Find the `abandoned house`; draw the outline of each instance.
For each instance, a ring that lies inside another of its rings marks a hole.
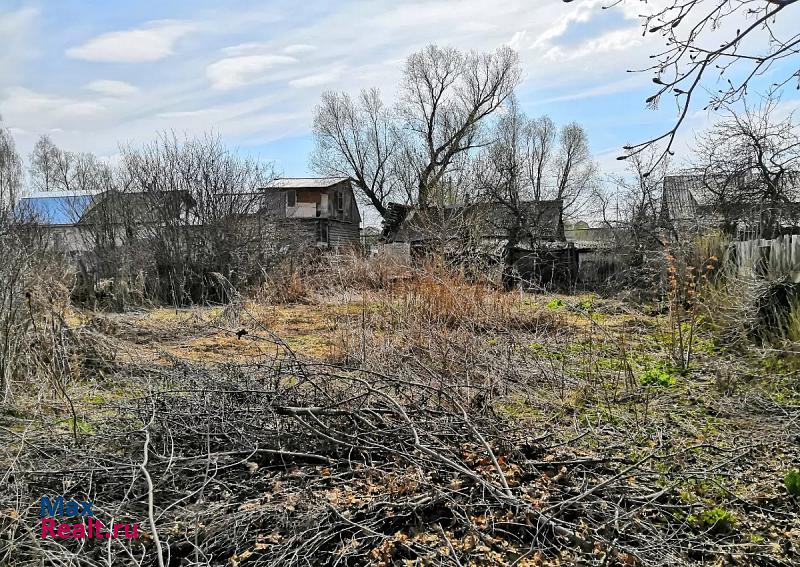
[[[430,253],[436,253],[454,260],[482,260],[494,263],[511,262],[518,279],[529,283],[564,285],[573,282],[577,272],[578,258],[575,248],[566,241],[560,200],[522,202],[514,209],[500,203],[482,203],[422,208],[394,203],[390,204],[383,224],[382,241],[396,251],[414,258]]]
[[[360,231],[361,217],[350,179],[346,177],[332,177],[330,178],[278,178],[264,188],[264,208],[274,220],[283,238],[291,244],[303,246],[310,244],[337,249],[347,247],[356,248],[360,246]]]
[[[212,223],[224,223],[234,231],[251,234],[254,227],[265,234],[251,240],[261,242],[275,240],[274,244],[293,248],[308,247],[358,247],[360,243],[360,214],[349,178],[280,178],[265,187],[248,192],[212,195],[196,200],[185,190],[162,192],[121,192],[110,190],[99,193],[73,192],[53,192],[33,194],[22,198],[17,205],[17,215],[43,230],[55,249],[72,256],[81,255],[93,249],[101,239],[107,244],[116,245],[148,238],[148,228],[169,226],[182,231],[187,240]]]
[[[722,176],[712,177],[694,173],[664,176],[661,201],[661,222],[669,237],[683,239],[712,230],[720,230],[737,240],[747,240],[768,234],[773,235],[797,233],[800,219],[800,203],[796,202],[799,196],[797,188],[782,189],[785,195],[794,195],[792,202],[782,198],[777,202],[766,202],[762,197],[768,193],[758,175],[750,173],[728,177]]]
[[[186,191],[174,191],[162,193],[148,193],[136,192],[124,193],[114,190],[108,190],[100,193],[74,192],[48,192],[33,194],[21,198],[16,208],[17,217],[42,230],[55,249],[70,256],[77,256],[87,252],[101,242],[121,244],[125,240],[130,241],[143,237],[148,227],[172,219],[182,224],[187,224],[194,201]]]

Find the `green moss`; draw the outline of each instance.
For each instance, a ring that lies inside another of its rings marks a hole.
[[[554,298],[546,304],[547,309],[556,310],[563,308],[565,305],[564,301],[558,298]]]
[[[70,431],[77,430],[77,432],[84,434],[91,434],[94,430],[93,426],[89,422],[79,418],[75,419],[71,418],[66,421],[67,425]]]
[[[561,352],[555,351],[551,351],[546,345],[537,342],[533,342],[528,345],[529,348],[540,357],[545,359],[554,360],[563,360],[564,356]]]

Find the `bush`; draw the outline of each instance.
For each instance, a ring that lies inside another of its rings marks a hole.
[[[70,326],[67,321],[72,314],[70,291],[75,281],[75,273],[60,257],[49,249],[46,237],[32,227],[10,225],[0,231],[0,247],[3,251],[4,260],[0,265],[0,398],[8,399],[18,391],[27,390],[38,384],[59,394],[64,394],[67,384],[81,378],[87,368],[104,364],[111,356],[109,348],[87,328]]]

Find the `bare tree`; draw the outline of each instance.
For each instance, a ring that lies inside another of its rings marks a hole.
[[[785,224],[797,225],[800,215],[796,204],[800,198],[800,130],[791,114],[782,119],[777,116],[777,102],[770,98],[757,106],[745,105],[741,112],[727,106],[725,117],[698,138],[695,152],[697,167],[703,178],[705,189],[709,192],[715,213],[722,215],[727,231],[735,232],[736,228],[746,228],[754,237],[772,238],[778,235]]]
[[[533,189],[533,198],[537,200],[543,199],[545,195],[547,179],[556,144],[557,130],[556,125],[548,115],[531,120],[524,129],[526,159],[525,164],[525,170],[530,184]]]
[[[529,223],[536,220],[526,218],[529,210],[525,203],[532,197],[539,198],[541,176],[537,174],[533,182],[526,175],[537,169],[537,165],[547,162],[547,140],[543,137],[538,139],[541,145],[531,144],[532,124],[520,110],[516,101],[512,98],[505,112],[498,121],[494,131],[493,141],[476,161],[475,175],[482,200],[491,206],[499,205],[505,214],[489,216],[503,226],[494,227],[506,236],[502,254],[503,267],[502,282],[505,289],[511,290],[515,284],[513,251],[525,236]],[[537,130],[539,135],[545,134],[548,130]],[[532,166],[532,157],[540,160]],[[539,120],[538,125],[547,124]]]
[[[632,156],[627,163],[626,174],[611,176],[605,188],[612,190],[604,192],[599,185],[595,193],[594,202],[598,204],[598,213],[604,225],[615,230],[617,249],[640,252],[660,246],[658,234],[661,224],[661,203],[664,177],[668,174],[669,160],[663,160],[653,147],[646,151]]]
[[[661,144],[661,158],[670,153],[676,135],[697,98],[708,92],[704,107],[716,110],[739,100],[746,95],[756,81],[776,71],[770,88],[777,92],[792,82],[800,88],[800,67],[797,63],[797,55],[800,51],[800,32],[795,24],[800,19],[799,0],[669,0],[657,3],[640,0],[638,4],[642,11],[643,34],[659,34],[665,42],[665,49],[650,56],[655,61],[641,71],[652,72],[657,89],[646,101],[648,105],[656,107],[665,95],[673,94],[677,110],[677,120],[669,130],[652,139],[625,147],[626,153],[621,159],[640,152],[651,144]],[[626,0],[614,0],[611,5],[621,4]]]
[[[387,202],[394,189],[392,162],[397,153],[398,135],[397,128],[382,101],[378,89],[362,90],[357,103],[345,93],[324,92],[319,106],[315,107],[313,129],[315,140],[315,148],[310,160],[313,169],[325,175],[347,176],[352,178],[364,201],[374,207],[381,216],[385,215]]]
[[[130,240],[148,243],[156,265],[162,298],[183,303],[188,299],[196,300],[206,293],[205,278],[212,273],[221,274],[235,286],[251,282],[260,275],[264,257],[276,237],[265,216],[268,210],[267,195],[259,190],[267,185],[274,177],[272,165],[238,157],[225,147],[215,135],[181,141],[173,134],[164,134],[156,141],[138,149],[123,148],[123,177],[128,189],[114,203],[123,204],[122,223]]]
[[[22,161],[17,151],[14,140],[6,128],[0,128],[0,219],[12,209],[16,202],[18,197],[22,182]]]
[[[597,177],[597,167],[590,150],[586,133],[582,126],[574,122],[563,127],[560,133],[558,153],[555,160],[555,190],[554,198],[562,201],[562,211],[566,214],[575,214],[582,204],[580,200],[590,192],[593,187]]]
[[[345,94],[325,93],[315,111],[314,128],[316,147],[310,163],[320,173],[352,176],[367,202],[384,216],[388,197],[405,194],[406,200],[426,207],[433,198],[433,193],[452,186],[452,179],[460,174],[454,170],[469,163],[464,156],[488,142],[483,135],[487,120],[512,93],[519,80],[520,72],[517,53],[507,47],[491,53],[464,53],[454,49],[431,45],[407,58],[401,88],[401,98],[394,113],[384,107],[377,90],[363,91],[357,104]]]
[[[94,192],[99,192],[106,189],[105,184],[108,180],[109,166],[99,161],[94,154],[84,152],[80,153],[60,150],[52,153],[55,157],[54,177],[53,184],[56,190],[73,192],[77,191]]]
[[[481,131],[486,119],[496,111],[512,94],[520,78],[519,59],[517,53],[509,48],[502,48],[492,53],[462,53],[454,49],[431,45],[408,57],[404,71],[401,102],[399,108],[405,127],[413,135],[414,156],[417,160],[416,175],[417,202],[422,206],[426,205],[431,191],[447,173],[456,156],[486,143]]]
[[[42,135],[35,145],[33,151],[30,156],[29,168],[30,182],[32,188],[37,191],[43,192],[58,191],[60,186],[59,179],[59,162],[62,161],[62,151],[52,141],[47,135]]]

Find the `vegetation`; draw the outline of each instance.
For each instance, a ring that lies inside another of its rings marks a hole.
[[[727,555],[732,544],[741,563],[792,562],[798,506],[773,479],[785,476],[790,495],[795,478],[784,467],[800,458],[792,427],[800,410],[797,375],[784,370],[780,381],[759,362],[775,356],[752,345],[750,357],[738,356],[728,370],[738,387],[721,391],[710,377],[726,354],[715,348],[702,321],[695,331],[698,344],[685,379],[674,375],[669,316],[653,306],[636,307],[616,299],[505,293],[488,279],[474,282],[438,262],[416,268],[353,256],[274,284],[292,295],[275,294],[271,287],[220,306],[103,313],[69,305],[67,287],[43,302],[32,282],[32,309],[17,312],[20,340],[50,342],[50,360],[64,360],[49,375],[60,384],[56,389],[17,372],[8,378],[0,423],[8,440],[0,454],[8,481],[0,497],[6,520],[0,540],[0,561],[34,565],[42,555],[63,561],[77,552],[70,542],[40,541],[29,527],[38,521],[37,498],[43,493],[88,498],[102,506],[102,516],[139,522],[146,535],[131,546],[118,539],[97,556],[80,552],[89,564],[128,563],[178,561],[232,565],[440,563],[493,565],[601,561],[623,564],[676,564],[709,562]],[[13,368],[42,372],[37,359],[17,358]],[[58,474],[41,475],[53,453],[59,456]],[[149,528],[147,500],[153,495],[155,531]],[[160,479],[151,487],[140,471],[145,452],[150,479]]]

